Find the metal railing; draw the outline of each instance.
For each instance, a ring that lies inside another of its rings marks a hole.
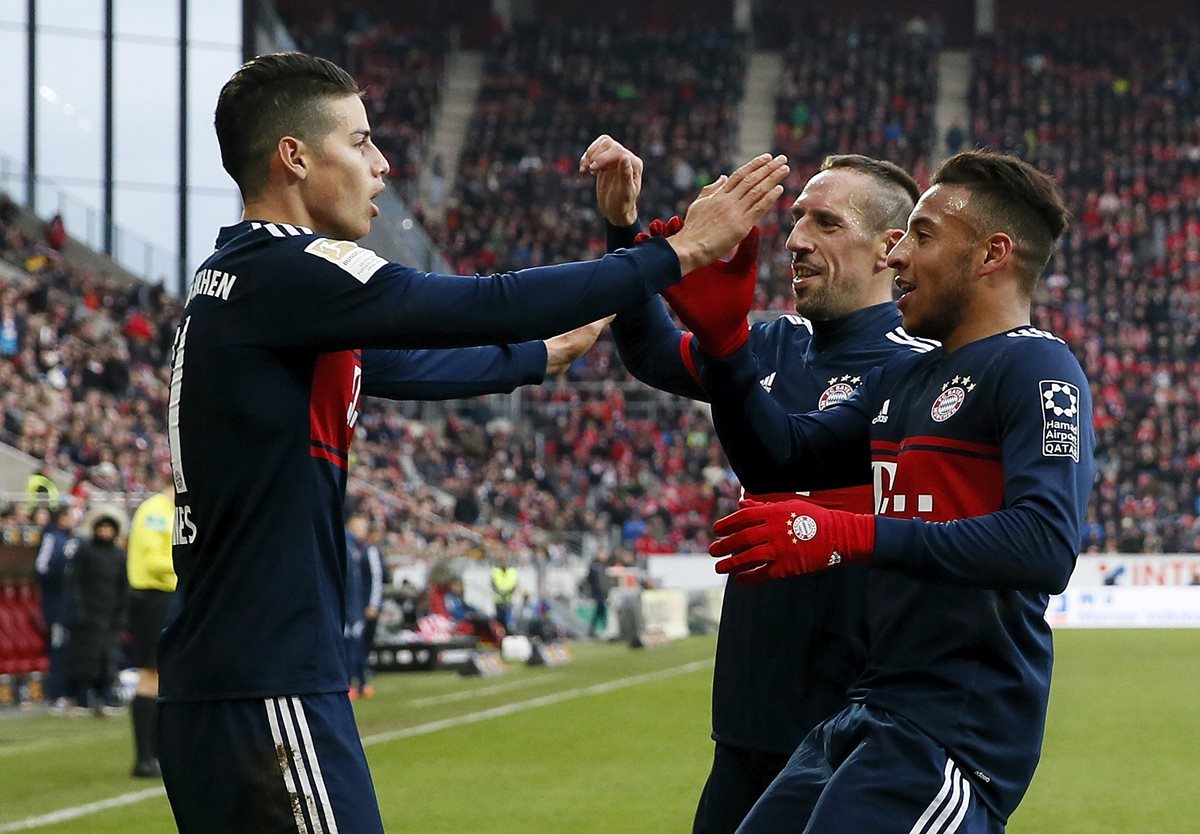
[[[35,205],[27,207],[43,220],[55,214],[62,215],[68,233],[72,239],[99,253],[104,253],[104,242],[106,219],[104,212],[67,193],[60,182],[40,175],[35,180]],[[114,223],[112,260],[131,273],[152,282],[164,276],[173,276],[178,268],[178,256]],[[6,192],[18,202],[23,202],[27,172],[24,167],[0,153],[0,189]]]

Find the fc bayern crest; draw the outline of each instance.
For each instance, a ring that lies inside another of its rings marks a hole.
[[[851,397],[855,390],[854,386],[861,382],[861,377],[845,375],[841,377],[834,377],[829,380],[829,386],[821,395],[818,401],[818,410],[824,410],[845,401]]]
[[[952,379],[943,384],[941,393],[934,402],[931,409],[931,416],[933,420],[940,423],[945,421],[952,417],[962,406],[968,393],[974,390],[976,386],[972,381],[970,376],[957,375]]]
[[[808,541],[814,538],[817,532],[817,523],[810,515],[800,515],[792,514],[790,521],[790,537],[793,544],[803,541]]]
[[[953,386],[942,392],[934,402],[931,411],[931,418],[937,422],[944,422],[954,415],[961,408],[966,396],[965,390],[959,386]]]

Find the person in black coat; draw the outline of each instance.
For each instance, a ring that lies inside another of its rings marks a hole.
[[[118,540],[125,521],[124,514],[115,507],[99,506],[92,511],[82,528],[82,533],[91,537],[79,543],[68,576],[70,627],[70,643],[68,673],[71,683],[70,688],[82,706],[90,706],[96,715],[102,715],[106,699],[111,691],[117,667],[120,633],[122,628],[128,588],[125,553]]]

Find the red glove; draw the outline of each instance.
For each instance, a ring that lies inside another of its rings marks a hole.
[[[747,317],[752,306],[758,270],[757,265],[760,231],[755,225],[741,242],[732,258],[727,261],[719,260],[686,275],[680,283],[664,290],[663,295],[684,324],[695,336],[702,351],[710,356],[721,358],[734,353],[748,340],[749,328]],[[634,242],[640,242],[652,236],[668,237],[683,228],[683,221],[676,215],[665,224],[656,220],[649,225],[649,233],[639,233]]]
[[[713,557],[729,556],[716,564],[716,571],[721,574],[734,574],[739,584],[752,585],[787,576],[806,574],[844,564],[866,563],[873,554],[875,539],[875,516],[830,509],[800,498],[775,503],[741,502],[738,511],[717,521],[712,532],[719,537],[708,549]]]
[[[639,244],[652,237],[670,237],[683,228],[683,220],[676,214],[665,223],[659,219],[652,220],[648,227],[648,231],[639,232],[634,239],[634,245]]]

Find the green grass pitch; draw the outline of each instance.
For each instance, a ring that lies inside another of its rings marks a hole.
[[[506,676],[468,680],[446,673],[378,676],[378,696],[356,706],[388,831],[430,834],[512,834],[689,831],[693,806],[709,764],[708,711],[713,640],[695,637],[663,648],[637,651],[613,644],[576,646],[576,663],[557,669],[512,668]],[[1182,631],[1062,631],[1057,633],[1057,667],[1043,759],[1028,796],[1009,824],[1010,834],[1190,834],[1200,827],[1200,794],[1195,763],[1200,750],[1200,630]],[[48,834],[153,834],[175,831],[161,787],[127,776],[131,753],[128,719],[29,715],[0,717],[0,832],[36,831]],[[76,817],[79,808],[107,802],[111,806]]]

